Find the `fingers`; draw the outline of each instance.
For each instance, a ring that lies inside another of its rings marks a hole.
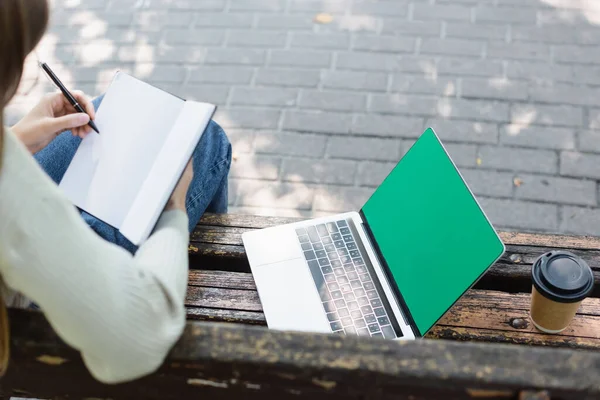
[[[84,113],[75,113],[55,118],[51,118],[47,119],[47,122],[49,130],[55,132],[62,132],[66,130],[73,130],[78,129],[78,133],[83,130],[87,131],[86,127],[90,119],[88,115]]]
[[[90,117],[92,120],[95,119],[95,109],[92,103],[89,99],[82,91],[77,90],[72,92],[73,95],[86,112]]]

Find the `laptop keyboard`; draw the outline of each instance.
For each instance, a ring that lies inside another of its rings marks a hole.
[[[356,243],[353,233],[345,220],[295,229],[306,260],[321,298],[322,303],[333,333],[353,335],[381,337],[388,339],[396,338],[397,334],[392,326],[389,314],[386,309],[373,279],[373,275],[365,263],[364,256]]]

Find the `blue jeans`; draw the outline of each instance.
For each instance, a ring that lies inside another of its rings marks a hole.
[[[193,154],[193,160],[194,176],[187,194],[186,205],[189,221],[189,230],[192,231],[205,211],[213,213],[227,213],[228,197],[228,175],[231,162],[231,146],[222,128],[213,121],[211,121]],[[58,184],[62,179],[82,139],[73,136],[70,132],[65,132],[60,135],[45,148],[33,156],[48,175]],[[82,211],[82,216],[89,226],[101,237],[126,249],[133,254],[138,248],[122,235],[118,230]],[[97,110],[104,96],[100,96],[92,102]]]

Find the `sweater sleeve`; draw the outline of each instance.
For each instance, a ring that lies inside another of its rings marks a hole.
[[[55,330],[67,343],[81,352],[84,361],[93,376],[104,383],[117,383],[137,378],[155,371],[162,363],[169,350],[180,336],[185,325],[184,301],[187,283],[188,262],[187,255],[188,235],[186,214],[181,211],[171,211],[163,213],[152,235],[133,256],[123,249],[100,238],[90,229],[70,202],[40,168],[13,134],[8,131],[5,135],[4,158],[0,173],[0,271],[7,285],[29,297],[39,305]]]

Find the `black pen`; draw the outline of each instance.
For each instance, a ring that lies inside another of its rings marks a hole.
[[[39,62],[39,65],[42,69],[52,81],[60,90],[76,111],[81,113],[85,113],[85,111],[75,98],[67,89],[46,63]],[[90,116],[90,120],[88,124],[93,130],[99,134],[99,130],[93,121]]]

